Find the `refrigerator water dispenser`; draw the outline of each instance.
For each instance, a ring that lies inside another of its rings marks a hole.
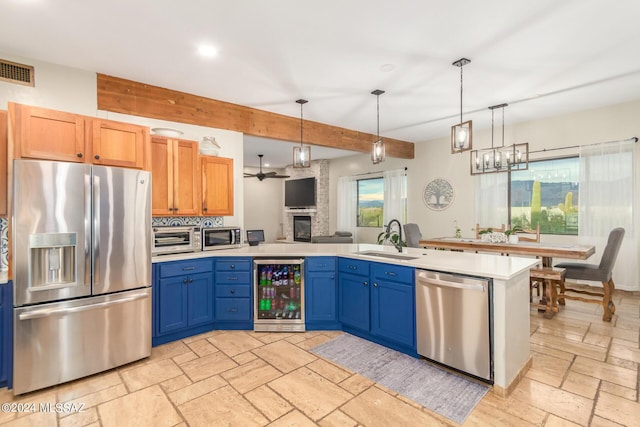
[[[31,234],[29,240],[29,286],[31,290],[46,289],[54,287],[73,285],[77,282],[76,273],[77,239],[76,233],[43,233],[39,234]]]

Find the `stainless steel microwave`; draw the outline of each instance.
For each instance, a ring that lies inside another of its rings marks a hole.
[[[181,253],[188,252],[196,252],[201,251],[202,246],[201,241],[201,227],[197,226],[165,226],[163,227],[153,227],[153,242],[152,253],[153,255]]]
[[[213,227],[209,228],[202,228],[202,250],[204,251],[209,250],[224,249],[240,247],[242,244],[242,233],[240,227]]]

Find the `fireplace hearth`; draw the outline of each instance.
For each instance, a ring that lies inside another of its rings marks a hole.
[[[293,240],[303,242],[311,242],[311,216],[293,216]]]

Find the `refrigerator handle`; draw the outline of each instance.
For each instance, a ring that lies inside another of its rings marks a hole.
[[[100,208],[100,178],[92,173],[92,177],[91,181],[92,185],[91,192],[92,190],[92,204],[91,214],[93,229],[91,234],[93,237],[91,250],[92,250],[91,258],[92,262],[93,288],[95,289],[100,283],[100,259],[99,255],[100,249],[100,214],[99,216]]]
[[[53,316],[70,314],[107,307],[130,302],[150,297],[147,291],[133,295],[99,303],[66,308],[52,309],[44,308],[46,309],[38,309],[21,313],[17,316],[19,320],[29,320],[33,319]]]

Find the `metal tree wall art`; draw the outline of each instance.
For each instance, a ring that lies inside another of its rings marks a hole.
[[[426,206],[430,209],[438,211],[446,209],[451,205],[454,199],[454,191],[452,186],[446,179],[440,178],[436,178],[427,184],[423,192],[423,200]]]

